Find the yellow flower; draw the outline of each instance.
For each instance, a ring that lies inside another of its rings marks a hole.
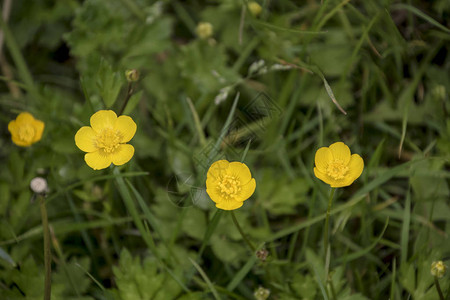
[[[212,35],[213,31],[213,27],[211,23],[207,22],[201,22],[197,25],[196,29],[196,33],[200,39],[206,39],[208,38]]]
[[[30,113],[26,112],[22,112],[17,116],[16,120],[10,121],[8,125],[8,129],[12,136],[12,140],[17,146],[27,147],[37,142],[41,139],[45,126],[43,122],[34,118]]]
[[[212,164],[208,170],[206,184],[207,190],[206,190],[211,199],[216,203],[216,207],[225,210],[233,210],[242,206],[244,201],[248,199],[255,191],[256,183],[255,179],[252,178],[250,170],[245,164],[238,162],[229,162],[225,160],[219,160]]]
[[[260,15],[262,11],[262,7],[256,2],[254,1],[252,1],[248,3],[248,8],[251,14],[256,17]]]
[[[134,154],[134,147],[126,143],[132,139],[136,131],[137,127],[134,121],[128,116],[121,116],[117,117],[116,113],[110,110],[100,110],[91,116],[90,121],[91,126],[85,126],[79,129],[75,136],[75,142],[78,148],[87,153],[84,158],[88,166],[96,170],[107,168],[112,163],[115,165],[122,165],[128,162]]]
[[[316,177],[333,187],[343,187],[351,185],[362,173],[364,166],[363,159],[357,154],[352,155],[348,146],[341,142],[337,142],[327,147],[323,147],[317,150],[315,157],[315,164],[314,173]]]

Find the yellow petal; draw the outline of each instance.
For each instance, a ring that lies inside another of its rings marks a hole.
[[[225,210],[234,210],[241,207],[243,204],[243,202],[241,202],[230,200],[226,200],[228,201],[219,202],[221,203],[216,203],[216,207]]]
[[[317,178],[330,185],[334,183],[335,181],[335,180],[329,177],[326,173],[321,171],[317,168],[315,166],[314,171],[314,173]]]
[[[344,164],[348,164],[350,160],[351,156],[351,154],[350,150],[348,146],[341,142],[337,142],[329,146],[330,149],[333,157],[336,161],[338,159],[344,162]]]
[[[106,168],[110,166],[112,161],[109,155],[104,154],[104,152],[98,150],[94,152],[87,153],[84,158],[88,166],[95,170],[98,170]]]
[[[16,135],[18,132],[18,128],[16,120],[13,120],[8,123],[8,129],[12,136]]]
[[[28,147],[28,146],[32,145],[32,142],[27,142],[20,139],[19,138],[17,135],[12,135],[12,140],[16,145],[24,147]]]
[[[230,162],[227,171],[228,174],[233,175],[239,178],[241,181],[243,185],[249,183],[252,178],[251,173],[249,169],[244,163],[238,162]]]
[[[42,137],[42,136],[44,129],[45,125],[44,122],[43,122],[39,120],[34,120],[33,125],[33,126],[35,130],[35,135],[33,141],[33,143],[39,141]]]
[[[26,112],[22,112],[17,116],[16,120],[19,126],[22,124],[32,124],[35,119],[30,113]]]
[[[137,127],[136,123],[133,121],[131,117],[122,115],[118,117],[115,123],[115,129],[119,130],[122,136],[122,140],[119,142],[124,143],[125,143],[131,140],[135,134]]]
[[[116,113],[114,111],[110,110],[100,110],[92,115],[90,119],[90,124],[94,131],[99,132],[106,128],[114,128],[117,117]]]
[[[357,179],[361,175],[364,168],[364,162],[362,158],[357,154],[352,154],[350,162],[348,166],[350,168],[346,177],[347,178],[352,182]]]
[[[112,161],[114,165],[122,165],[128,162],[133,156],[135,151],[133,146],[128,144],[121,144],[115,152],[111,154]]]
[[[78,130],[75,136],[75,142],[78,148],[83,151],[86,152],[93,152],[99,150],[97,149],[95,139],[96,139],[96,135],[94,131],[91,127],[87,126],[84,126]]]
[[[242,186],[241,187],[241,191],[239,194],[239,199],[235,199],[238,200],[244,201],[251,197],[255,190],[256,186],[256,182],[254,178],[252,178],[250,182]]]
[[[329,185],[334,188],[344,187],[348,186],[352,184],[354,180],[350,181],[349,181],[345,179],[337,181],[336,181],[332,184]]]
[[[328,147],[321,147],[316,151],[315,158],[315,166],[322,172],[326,172],[327,166],[328,168],[328,164],[333,158],[331,151]]]
[[[25,141],[19,138],[19,128],[18,124],[16,120],[13,120],[8,123],[8,130],[11,134],[11,138],[14,144],[15,144],[18,146],[27,147],[31,145],[32,143],[32,141]]]
[[[325,173],[322,172],[316,168],[314,168],[314,172],[315,176],[324,182],[328,184],[332,187],[335,188],[349,186],[355,180],[349,180],[348,177],[346,177],[340,180],[336,180],[329,176]]]
[[[210,166],[210,167],[207,173],[207,179],[210,179],[210,181],[215,181],[221,177],[221,175],[227,174],[226,173],[227,169],[230,163],[226,160],[220,160],[215,162]]]
[[[218,191],[217,186],[211,183],[211,179],[208,183],[208,178],[207,181],[207,187],[206,191],[211,200],[216,203],[223,201],[222,197]]]

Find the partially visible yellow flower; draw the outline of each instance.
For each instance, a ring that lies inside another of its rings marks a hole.
[[[250,170],[245,164],[238,162],[229,162],[226,160],[219,160],[212,164],[208,170],[206,184],[207,189],[206,191],[211,199],[216,203],[216,207],[225,210],[233,210],[242,206],[244,201],[248,199],[254,193],[256,186],[256,182],[254,178],[252,178]]]
[[[254,17],[258,17],[261,13],[262,12],[262,8],[260,4],[255,1],[252,1],[248,3],[248,8],[250,12]]]
[[[337,142],[329,146],[318,149],[315,155],[315,164],[314,173],[316,177],[333,187],[343,187],[351,185],[362,173],[364,166],[363,159],[357,154],[352,155],[348,146],[341,142]]]
[[[200,39],[206,39],[210,37],[212,35],[213,31],[213,27],[211,23],[207,22],[199,22],[196,28],[196,33]]]
[[[39,141],[42,137],[45,125],[42,121],[35,119],[30,113],[26,112],[22,112],[17,116],[16,120],[10,121],[8,125],[8,129],[12,136],[12,140],[17,146],[27,147]]]
[[[109,167],[112,162],[115,165],[122,165],[128,162],[134,154],[134,146],[125,143],[130,141],[135,134],[137,127],[134,121],[128,116],[123,115],[118,117],[114,111],[108,110],[100,110],[91,116],[90,121],[90,126],[85,126],[79,129],[75,136],[75,142],[78,148],[87,153],[84,158],[88,166],[96,170],[103,169]]]
[[[438,278],[442,278],[445,274],[447,269],[447,266],[442,262],[444,261],[434,261],[431,266],[431,272],[432,276],[434,276]]]

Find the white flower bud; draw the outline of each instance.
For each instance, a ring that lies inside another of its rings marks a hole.
[[[30,187],[33,192],[37,194],[43,194],[47,192],[48,190],[48,186],[47,182],[44,178],[40,177],[36,177],[32,179],[30,183]]]

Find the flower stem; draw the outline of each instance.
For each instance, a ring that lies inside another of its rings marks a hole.
[[[44,246],[44,260],[45,270],[44,293],[44,300],[50,300],[51,296],[51,260],[52,256],[51,251],[50,236],[48,218],[45,202],[45,198],[41,195],[39,196],[41,214],[43,230]]]
[[[329,239],[329,222],[330,214],[333,198],[336,188],[332,188],[330,192],[329,200],[328,202],[328,206],[326,214],[325,226],[324,231],[324,246],[325,258],[327,255]]]
[[[256,253],[256,249],[253,245],[248,239],[242,230],[235,216],[234,211],[231,211],[231,215],[234,223],[244,240],[254,253],[255,251]]]
[[[333,300],[337,300],[336,293],[332,279],[330,275],[329,274],[328,279],[330,286],[332,298]]]
[[[122,106],[118,114],[120,117],[124,111],[134,91],[133,87],[133,83],[131,82],[128,83],[128,84],[126,96]]]
[[[440,300],[444,300],[443,292],[442,292],[439,282],[438,278],[435,275],[434,277],[434,281],[437,291],[439,295]]]

